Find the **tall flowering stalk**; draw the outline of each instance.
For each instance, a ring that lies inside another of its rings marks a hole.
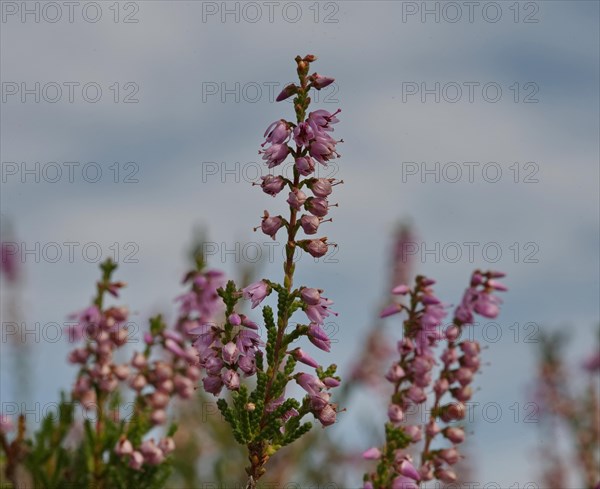
[[[287,233],[286,240],[283,284],[263,279],[241,290],[231,281],[217,291],[225,303],[225,321],[223,325],[205,323],[192,330],[204,373],[203,384],[206,391],[218,396],[223,387],[232,392],[232,400],[218,399],[218,406],[226,421],[231,425],[236,440],[247,447],[249,456],[248,487],[253,488],[266,471],[265,464],[280,448],[293,442],[311,429],[311,422],[302,423],[302,419],[310,413],[325,427],[336,421],[337,405],[331,402],[330,389],[339,385],[340,381],[335,375],[336,366],[322,367],[304,350],[292,344],[304,336],[320,350],[330,351],[330,341],[322,326],[326,317],[337,314],[330,310],[331,302],[320,289],[302,286],[294,288],[295,254],[298,248],[317,258],[325,255],[330,245],[326,237],[313,238],[331,208],[328,198],[337,182],[332,179],[317,178],[314,174],[316,165],[326,165],[329,160],[339,156],[336,150],[337,141],[331,136],[338,111],[332,114],[324,110],[307,113],[311,100],[309,94],[311,89],[319,90],[332,83],[333,79],[310,72],[310,64],[317,59],[310,55],[296,58],[299,82],[285,87],[277,101],[294,96],[296,123],[283,119],[273,122],[267,129],[260,153],[270,169],[278,167],[289,157],[294,158],[293,175],[291,179],[283,175],[270,174],[262,178],[260,185],[264,192],[274,197],[288,189],[289,216],[271,215],[265,209],[260,229],[274,240],[281,229]],[[238,302],[243,298],[251,301],[252,309],[256,308],[274,291],[277,295],[276,311],[269,305],[262,306],[262,316],[267,333],[266,343],[258,334],[259,326],[245,315],[238,313]],[[290,381],[294,381],[308,393],[300,400],[287,396],[286,391]],[[290,322],[294,313],[305,312],[306,322],[291,328]],[[243,379],[256,376],[256,383],[252,393]],[[314,369],[313,373],[298,371],[298,362]],[[303,239],[297,237],[300,230],[309,237]]]
[[[443,321],[447,314],[447,307],[435,295],[432,287],[436,281],[417,275],[415,286],[399,285],[393,289],[393,293],[405,297],[405,302],[392,304],[382,312],[382,318],[405,311],[407,315],[404,325],[403,338],[398,342],[399,360],[390,367],[385,377],[394,387],[388,410],[388,422],[385,428],[386,441],[382,449],[373,447],[363,454],[366,459],[378,460],[376,472],[365,475],[364,484],[365,489],[415,489],[421,482],[436,479],[446,483],[455,482],[457,477],[451,467],[461,459],[457,446],[465,440],[465,429],[454,423],[465,418],[466,403],[472,396],[471,382],[480,365],[480,346],[476,341],[460,340],[462,329],[473,322],[475,313],[487,318],[494,318],[498,315],[500,300],[493,292],[508,290],[497,279],[503,277],[503,273],[474,271],[470,284],[456,310],[451,324],[443,329]],[[405,423],[405,416],[409,410],[423,407],[433,397],[428,422],[423,426]],[[406,448],[421,441],[422,445],[420,465],[416,465]],[[443,339],[446,347],[439,358],[441,365],[434,381],[434,366],[438,363],[435,349]],[[433,442],[440,434],[451,446],[434,449]]]

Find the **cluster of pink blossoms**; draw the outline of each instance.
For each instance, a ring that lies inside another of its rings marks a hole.
[[[223,307],[223,303],[217,292],[217,290],[225,285],[225,276],[223,272],[216,270],[195,270],[190,272],[184,277],[183,283],[191,283],[191,290],[175,299],[180,303],[179,316],[177,323],[177,330],[186,335],[199,326],[213,321],[216,315],[222,311]]]
[[[449,424],[464,418],[466,413],[466,403],[472,396],[471,382],[480,365],[480,345],[475,341],[459,341],[462,327],[474,323],[474,313],[490,319],[498,316],[500,300],[493,292],[508,290],[497,279],[503,277],[503,273],[475,271],[472,276],[471,282],[455,312],[453,322],[444,329],[442,323],[447,314],[446,307],[435,295],[432,288],[434,281],[422,276],[417,277],[415,289],[402,284],[393,289],[394,294],[406,296],[408,304],[394,304],[382,311],[382,318],[404,310],[409,314],[404,323],[404,338],[397,344],[401,359],[393,364],[385,376],[395,387],[388,410],[390,429],[400,433],[399,437],[387,437],[385,450],[373,448],[364,453],[365,458],[379,460],[386,468],[384,481],[379,473],[366,476],[364,488],[369,489],[387,487],[391,483],[394,489],[417,489],[419,481],[428,481],[435,478],[445,483],[455,482],[457,477],[451,467],[462,458],[456,446],[465,440],[464,428]],[[434,392],[430,418],[425,426],[403,424],[407,410],[413,406],[420,406],[428,401],[430,390]],[[408,445],[424,440],[420,466],[417,470],[409,455],[403,451]],[[434,382],[433,371],[437,362],[434,349],[443,338],[448,343],[440,357],[441,367]],[[431,449],[431,443],[439,433],[453,445],[449,448]],[[454,399],[446,404],[440,403],[446,392]],[[437,420],[449,425],[441,428]]]
[[[216,315],[223,310],[223,302],[217,291],[224,286],[225,278],[223,272],[212,270],[197,270],[186,275],[184,282],[191,282],[192,290],[178,298],[181,303],[179,325],[181,331],[193,337],[194,354],[199,366],[206,374],[202,380],[205,391],[217,396],[224,386],[229,390],[238,390],[240,385],[240,372],[245,376],[253,375],[256,371],[256,363],[255,356],[261,343],[260,338],[257,333],[258,326],[243,314],[232,313],[228,315],[226,323],[223,328],[215,322]],[[226,329],[236,330],[232,336],[227,339]],[[267,293],[265,285],[263,293]]]
[[[99,395],[106,395],[116,390],[120,382],[128,378],[130,370],[127,364],[114,364],[113,359],[115,350],[121,347],[127,342],[128,333],[125,327],[128,317],[128,310],[123,307],[112,307],[102,312],[98,306],[94,305],[77,314],[77,324],[70,329],[71,338],[77,339],[86,338],[86,344],[71,351],[68,358],[70,363],[82,365],[72,392],[74,398],[78,400],[87,409],[98,409]]]
[[[339,122],[336,115],[341,110],[331,113],[322,109],[309,113],[307,120],[296,125],[282,119],[271,124],[265,133],[266,139],[264,145],[270,143],[270,147],[264,151],[263,159],[267,160],[268,166],[272,168],[282,163],[289,154],[295,159],[294,167],[300,175],[309,176],[315,171],[315,160],[325,166],[329,160],[339,156],[336,150],[337,141],[329,134],[333,129],[332,125]],[[328,199],[334,186],[338,183],[335,179],[317,178],[313,177],[305,180],[299,185],[295,186],[285,177],[278,175],[267,175],[262,178],[261,187],[265,193],[275,196],[288,185],[291,189],[287,201],[291,208],[297,211],[307,211],[291,224],[281,216],[270,216],[266,209],[260,227],[264,233],[274,239],[278,231],[283,227],[298,226],[309,236],[317,233],[320,225],[329,212],[330,205]],[[300,240],[296,244],[314,257],[324,256],[328,249],[327,238]],[[304,185],[312,192],[313,196],[309,196],[301,189]],[[297,145],[294,150],[287,144],[292,138]]]
[[[295,378],[297,383],[308,393],[311,411],[323,426],[329,426],[335,422],[337,414],[337,405],[330,401],[331,395],[328,390],[339,386],[341,381],[331,376],[321,378],[305,373],[299,373]],[[324,320],[331,315],[338,315],[329,308],[334,302],[321,296],[322,290],[313,288],[303,287],[300,292],[304,311],[310,321],[308,328],[307,335],[311,343],[321,350],[330,352],[331,340],[323,329]],[[297,360],[318,370],[320,366],[316,361],[299,347],[289,352]]]
[[[127,342],[129,334],[127,328],[128,310],[122,307],[112,307],[102,310],[102,296],[105,291],[116,297],[123,282],[105,282],[98,283],[99,295],[95,304],[76,314],[77,323],[70,327],[71,339],[85,339],[85,345],[74,349],[69,355],[69,362],[81,365],[72,394],[85,408],[102,412],[112,393],[118,390],[121,382],[127,381],[128,386],[135,392],[135,402],[136,416],[147,415],[152,425],[164,425],[167,420],[167,409],[173,395],[187,400],[193,396],[200,373],[196,350],[184,340],[181,334],[166,329],[160,317],[151,320],[151,331],[144,334],[145,352],[135,352],[129,363],[117,364],[113,361],[114,351]],[[157,446],[152,439],[143,442],[136,449],[124,433],[115,449],[115,453],[128,458],[130,467],[140,470],[144,463],[155,465],[161,463],[174,448],[174,442],[170,437],[162,438]],[[160,347],[163,354],[160,359],[149,359],[154,347]],[[96,423],[103,424],[101,418]]]
[[[179,333],[162,329],[154,334],[146,333],[144,337],[146,348],[144,353],[135,352],[130,363],[134,371],[128,384],[136,393],[136,410],[150,411],[150,420],[153,425],[164,425],[167,420],[167,408],[173,396],[177,396],[182,399],[189,399],[193,397],[200,374],[200,369],[196,366],[198,361],[195,349],[187,344]],[[172,437],[162,438],[157,445],[152,438],[144,441],[136,449],[126,436],[122,436],[115,449],[116,454],[129,458],[129,465],[133,468],[139,470],[143,464],[156,465],[162,463],[168,454],[176,448]],[[164,358],[153,360],[148,359],[154,346],[161,346],[167,353]]]

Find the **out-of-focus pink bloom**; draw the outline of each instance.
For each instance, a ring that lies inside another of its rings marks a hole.
[[[114,450],[117,455],[121,456],[125,455],[129,455],[133,453],[133,447],[130,441],[124,437],[121,437]]]
[[[137,451],[134,451],[131,455],[129,463],[129,465],[132,469],[136,470],[140,470],[144,462],[144,458],[141,452]]]
[[[595,372],[600,371],[600,352],[596,352],[588,357],[584,362],[583,365],[584,369],[591,373]]]
[[[237,313],[233,313],[229,315],[228,320],[230,324],[234,326],[238,326],[241,325],[241,318]]]
[[[175,449],[175,443],[172,437],[167,437],[160,440],[158,446],[162,451],[165,455],[170,453],[174,451]]]
[[[18,253],[19,247],[17,243],[11,242],[2,242],[0,245],[1,250],[0,271],[7,276],[6,277],[9,282],[15,282],[18,278],[19,272],[19,268],[18,261],[19,263]]]
[[[363,454],[362,455],[364,459],[369,460],[378,460],[381,456],[381,452],[378,448],[374,447],[373,447],[363,452]]]
[[[380,314],[380,318],[385,318],[391,316],[400,312],[403,310],[403,306],[395,303],[391,305],[386,307]]]
[[[14,429],[14,425],[11,419],[8,415],[2,414],[0,412],[0,432],[4,433],[8,433]]]
[[[388,416],[389,420],[393,423],[399,423],[403,421],[404,419],[404,413],[400,405],[394,404],[390,404],[388,408]]]
[[[463,429],[458,427],[449,427],[443,430],[444,436],[449,439],[453,443],[458,444],[463,442],[465,438],[465,433]]]

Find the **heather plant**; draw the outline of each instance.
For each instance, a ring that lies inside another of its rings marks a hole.
[[[294,95],[295,123],[284,119],[273,122],[267,129],[260,153],[270,169],[278,167],[289,157],[294,159],[293,176],[270,174],[262,178],[260,185],[264,192],[274,197],[288,189],[289,216],[271,215],[265,209],[261,224],[257,229],[274,239],[281,229],[286,233],[284,275],[281,284],[264,278],[240,290],[232,280],[217,291],[225,306],[223,324],[203,322],[199,317],[196,327],[186,330],[195,337],[194,346],[198,349],[201,367],[205,375],[202,381],[205,391],[219,397],[222,390],[231,391],[231,401],[221,396],[217,404],[225,420],[231,427],[236,441],[247,447],[249,463],[246,469],[249,487],[255,487],[258,480],[265,474],[267,462],[278,450],[300,438],[312,428],[312,422],[302,420],[311,413],[324,427],[336,421],[337,407],[331,400],[330,390],[340,384],[335,365],[322,367],[301,347],[294,343],[305,336],[316,348],[329,352],[330,340],[323,328],[324,319],[335,313],[329,309],[333,302],[323,295],[323,290],[306,286],[294,287],[295,255],[301,250],[315,257],[325,256],[330,245],[325,237],[300,239],[297,234],[301,231],[309,237],[315,235],[331,207],[328,200],[336,181],[314,177],[316,164],[326,165],[329,160],[339,156],[336,150],[337,141],[330,135],[337,120],[336,114],[321,109],[307,114],[311,101],[310,89],[321,90],[334,80],[309,71],[316,57],[296,57],[298,82],[287,85],[276,100],[281,101]],[[242,299],[250,300],[253,310],[274,292],[277,296],[275,309],[270,305],[262,305],[262,318],[267,337],[265,343],[258,333],[259,325],[240,311]],[[299,400],[288,393],[290,381],[297,384],[307,393]],[[306,320],[291,327],[292,316],[304,312]],[[299,363],[314,369],[312,373],[300,370]]]
[[[599,393],[600,355],[600,346],[596,346],[595,351],[577,365],[569,367],[565,350],[567,336],[561,333],[541,335],[539,344],[538,375],[535,392],[535,400],[541,422],[540,427],[546,431],[548,436],[556,440],[562,438],[566,443],[541,448],[543,464],[543,481],[550,487],[566,487],[575,479],[581,488],[596,489],[600,486],[600,397]],[[570,379],[579,378],[579,383]]]
[[[195,350],[178,333],[168,330],[160,315],[151,319],[149,331],[144,335],[144,351],[135,352],[129,362],[116,362],[117,351],[125,345],[130,334],[127,327],[129,313],[126,307],[107,304],[107,295],[117,298],[125,283],[111,279],[117,265],[109,260],[101,264],[102,278],[97,284],[97,292],[92,304],[72,317],[74,321],[68,331],[70,339],[78,345],[69,353],[69,362],[80,367],[70,395],[63,394],[56,411],[47,413],[33,439],[26,438],[25,416],[20,416],[18,432],[12,441],[7,438],[13,421],[4,416],[0,436],[5,455],[5,472],[15,487],[30,483],[35,487],[49,488],[68,487],[120,488],[139,487],[157,488],[163,486],[170,473],[168,459],[174,448],[173,435],[176,429],[175,423],[168,424],[167,407],[174,397],[188,399],[193,395],[200,372],[194,365],[197,361]],[[150,432],[159,427],[166,428],[160,438],[148,437]]]
[[[489,319],[497,317],[501,301],[493,292],[508,290],[497,279],[505,275],[499,272],[482,272],[477,270],[472,275],[470,285],[454,312],[452,322],[444,327],[443,321],[447,314],[447,307],[433,292],[434,280],[423,276],[417,276],[413,288],[403,283],[393,288],[393,293],[402,297],[405,301],[394,303],[383,310],[382,318],[404,312],[403,337],[398,343],[399,359],[390,366],[385,378],[394,386],[388,409],[388,421],[385,426],[385,445],[381,448],[373,447],[363,453],[364,458],[378,461],[376,471],[364,476],[364,489],[416,489],[420,483],[436,479],[444,483],[455,483],[458,477],[452,467],[462,458],[457,446],[465,440],[465,429],[456,423],[465,418],[467,401],[471,399],[473,392],[471,385],[474,376],[480,368],[480,345],[477,341],[461,340],[462,329],[474,323],[475,313]],[[407,411],[428,412],[428,419],[424,426],[407,422]],[[414,461],[408,450],[415,443],[422,447],[418,463]],[[446,441],[442,447],[433,447],[437,437]],[[442,341],[446,344],[439,356],[437,348]],[[441,365],[436,375],[434,369],[439,358]],[[431,400],[429,410],[422,409]]]

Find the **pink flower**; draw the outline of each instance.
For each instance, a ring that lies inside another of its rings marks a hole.
[[[172,437],[167,437],[160,440],[158,446],[162,451],[164,454],[168,454],[174,451],[175,449],[175,443]]]
[[[399,423],[403,421],[404,419],[404,413],[400,405],[394,404],[390,404],[388,408],[388,416],[389,420],[393,423]]]
[[[240,379],[238,373],[233,370],[227,370],[223,376],[223,382],[227,388],[227,389],[231,390],[235,390],[239,389],[240,383]]]
[[[311,126],[306,122],[300,122],[293,132],[294,136],[294,140],[298,146],[308,146],[309,142],[316,136]]]
[[[367,460],[377,460],[382,457],[381,456],[381,452],[378,448],[374,447],[373,447],[363,452],[362,457]]]
[[[300,248],[307,252],[312,256],[316,258],[320,258],[326,254],[328,250],[327,237],[324,238],[298,241],[297,243]]]
[[[308,118],[309,123],[318,131],[330,131],[334,129],[329,126],[336,123],[340,121],[335,117],[335,116],[342,111],[339,109],[334,113],[330,113],[324,109],[320,109],[313,112],[310,112]]]
[[[311,143],[309,149],[310,155],[321,164],[326,165],[329,160],[340,156],[339,155],[336,150],[337,141],[332,138],[326,133],[320,133]]]
[[[306,202],[305,207],[309,212],[315,216],[320,217],[325,217],[328,213],[329,205],[327,200],[323,198],[317,197],[310,197]]]
[[[264,134],[266,141],[260,146],[263,146],[269,143],[272,144],[280,144],[286,142],[289,138],[291,134],[291,129],[289,125],[285,120],[281,119],[281,120],[273,122],[267,129]]]
[[[385,318],[398,313],[402,311],[404,307],[399,304],[395,303],[391,305],[386,307],[380,314],[380,318]]]
[[[144,458],[142,454],[138,451],[134,451],[131,455],[129,463],[129,466],[135,470],[140,470],[144,462]]]
[[[306,176],[310,175],[314,170],[315,166],[314,162],[310,156],[306,156],[302,157],[295,158],[295,165],[298,171],[301,175]]]
[[[252,301],[252,307],[253,309],[259,305],[270,292],[270,288],[268,284],[261,280],[261,281],[252,284],[242,289],[243,297]]]
[[[399,463],[400,474],[416,481],[420,481],[420,475],[406,455]]]
[[[261,225],[261,229],[265,234],[269,236],[274,240],[277,233],[280,228],[284,225],[284,221],[282,217],[278,216],[270,217],[268,212],[265,209]]]
[[[397,286],[392,289],[392,293],[396,295],[405,295],[409,293],[410,291],[410,287],[406,285],[402,284]]]
[[[309,180],[308,186],[313,193],[316,197],[325,198],[332,193],[332,185],[333,179],[317,178]]]
[[[229,342],[223,347],[222,352],[222,357],[225,362],[231,365],[237,361],[239,355],[239,351],[237,347],[234,342]]]
[[[228,320],[229,323],[234,326],[238,326],[241,325],[241,318],[237,313],[233,313],[229,315]]]
[[[315,368],[319,366],[317,362],[305,352],[300,348],[296,348],[289,353],[298,361]]]
[[[133,447],[130,441],[123,436],[121,438],[115,447],[114,451],[117,455],[121,456],[125,455],[129,455],[133,453]]]
[[[214,395],[217,396],[220,392],[222,390],[223,384],[221,377],[217,376],[209,375],[203,379],[203,384],[205,391]]]
[[[303,214],[300,220],[300,224],[305,234],[310,235],[316,234],[322,219],[316,216]]]
[[[310,320],[313,323],[321,325],[324,323],[324,319],[332,314],[337,316],[337,313],[330,310],[329,308],[334,302],[326,298],[321,297],[317,305],[309,305],[305,311],[307,316]]]
[[[321,301],[321,297],[320,294],[321,290],[314,288],[305,287],[301,289],[301,297],[304,302],[308,305],[313,305],[311,306],[319,305]]]
[[[263,154],[262,159],[266,161],[270,169],[282,163],[286,158],[290,152],[290,148],[285,144],[274,144],[265,150],[259,151],[259,154]]]
[[[280,176],[276,176],[269,174],[261,177],[262,180],[261,187],[265,193],[274,197],[280,192],[282,191],[285,186],[285,180]]]
[[[462,428],[454,427],[447,427],[443,432],[445,437],[449,439],[453,443],[458,444],[463,442],[465,438],[465,433]]]
[[[277,97],[276,100],[277,102],[282,101],[297,93],[298,88],[295,84],[291,83],[286,86],[280,93]]]
[[[320,391],[326,387],[319,379],[309,374],[301,373],[297,374],[295,378],[297,383],[311,396],[316,396]]]
[[[333,78],[323,76],[317,73],[314,73],[310,78],[312,85],[315,89],[319,90],[328,86],[335,81]]]
[[[325,332],[319,325],[315,323],[311,323],[309,326],[308,337],[311,342],[318,348],[329,353],[330,349],[330,339]]]
[[[2,414],[0,412],[0,432],[3,433],[7,433],[13,430],[14,429],[14,425],[11,419],[8,415]]]
[[[294,209],[299,210],[306,201],[307,197],[305,193],[298,189],[294,189],[293,191],[289,193],[289,198],[288,196],[287,203]]]
[[[319,420],[324,427],[329,426],[335,423],[336,419],[337,413],[335,409],[331,404],[327,404],[324,408],[316,413]]]

